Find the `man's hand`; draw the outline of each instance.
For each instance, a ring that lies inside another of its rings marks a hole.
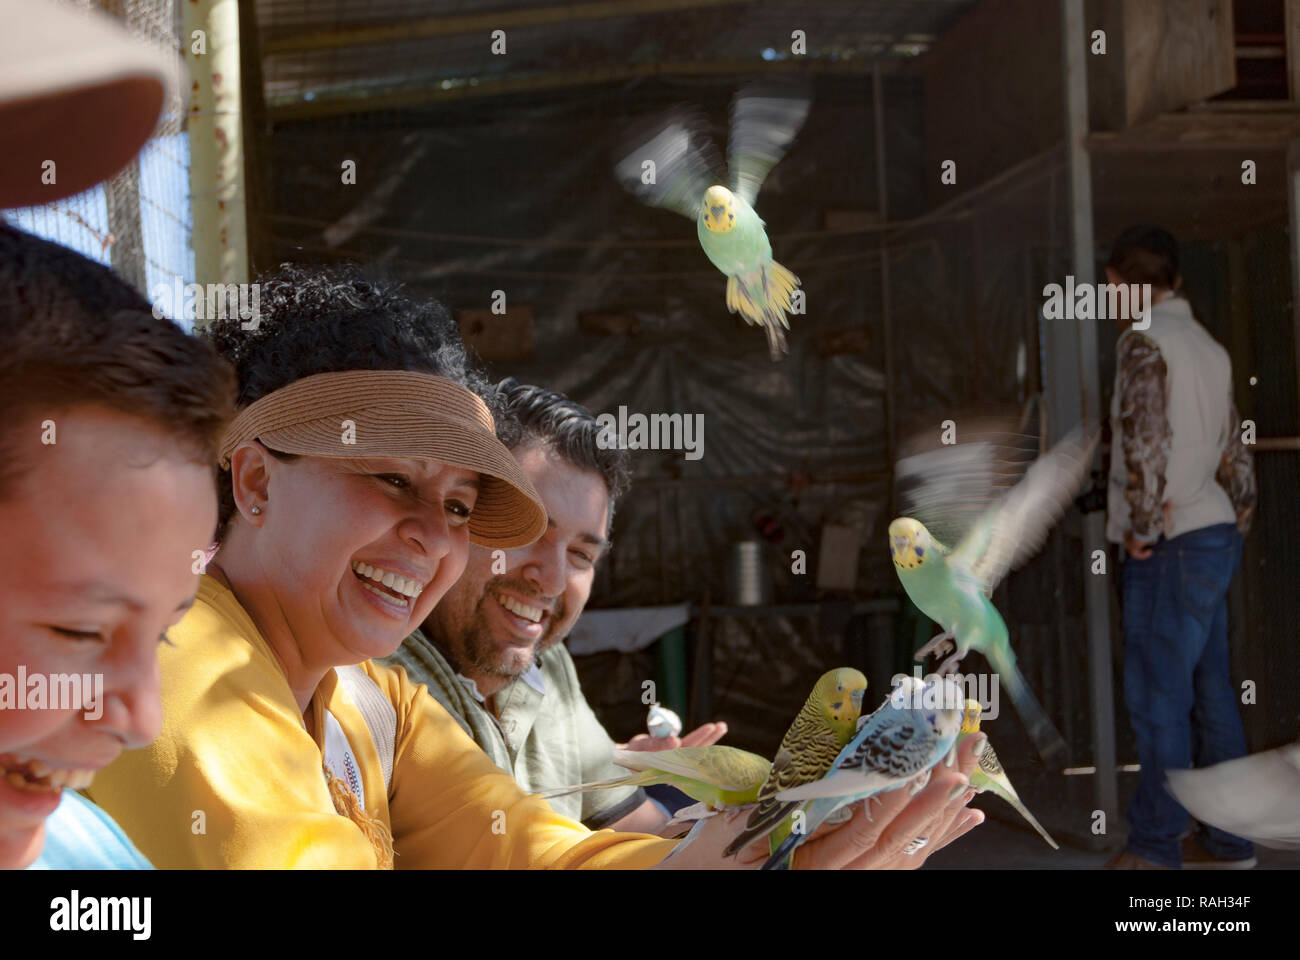
[[[979,733],[962,742],[953,769],[938,763],[925,790],[913,798],[907,786],[872,799],[869,821],[862,803],[855,804],[852,818],[840,825],[820,828],[794,855],[795,869],[917,869],[931,855],[984,821],[983,811],[965,809],[975,790],[969,787],[969,777],[976,764],[975,747],[988,739]],[[711,818],[688,846],[673,854],[660,864],[661,869],[757,869],[768,857],[768,841],[764,837],[733,858],[722,857],[722,851],[745,826],[747,807]],[[923,837],[926,842],[910,856],[906,851]]]
[[[1130,557],[1137,560],[1145,560],[1149,558],[1153,552],[1152,545],[1144,542],[1135,537],[1131,530],[1125,534],[1124,545],[1126,550]]]
[[[626,743],[614,745],[619,749],[638,751],[658,751],[683,747],[709,746],[721,739],[728,731],[726,722],[705,723],[695,730],[681,737],[671,736],[664,738],[656,738],[646,734],[639,734]]]

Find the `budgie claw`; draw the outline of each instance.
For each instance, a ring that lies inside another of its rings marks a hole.
[[[947,754],[944,761],[945,766],[952,768],[956,761],[956,756],[957,752],[955,744],[954,746]]]
[[[918,650],[914,656],[915,661],[922,661],[932,654],[937,656],[945,653],[950,649],[955,649],[950,642],[955,637],[951,631],[947,631],[934,638]]]
[[[923,773],[914,778],[909,791],[909,796],[915,796],[925,789],[929,782],[932,768],[927,768]]]
[[[943,675],[955,672],[962,658],[961,652],[955,652],[952,656],[948,657],[937,669],[938,675]]]

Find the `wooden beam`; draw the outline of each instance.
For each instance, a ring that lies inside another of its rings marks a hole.
[[[752,0],[596,0],[592,2],[534,6],[461,15],[432,17],[381,25],[349,27],[270,37],[262,48],[266,55],[314,51],[481,33],[486,37],[493,31],[655,14],[715,7],[748,5]]]
[[[1292,101],[1300,101],[1300,0],[1285,0],[1285,39],[1288,75],[1289,96]]]
[[[595,67],[589,69],[521,76],[509,75],[498,78],[475,78],[458,81],[457,85],[444,88],[427,83],[371,95],[341,95],[336,98],[319,96],[312,100],[272,103],[268,111],[272,123],[379,111],[408,109],[428,105],[583,86],[608,84],[654,76],[740,76],[760,74],[839,75],[869,75],[872,71],[872,60],[848,61],[804,60],[766,61],[759,59],[651,62]],[[882,63],[883,71],[889,74],[891,59]]]

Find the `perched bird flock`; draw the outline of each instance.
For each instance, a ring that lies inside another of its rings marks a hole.
[[[680,811],[674,822],[698,821],[683,843],[690,843],[708,817],[726,811],[749,812],[745,826],[724,852],[730,857],[767,838],[769,856],[762,869],[789,869],[796,849],[823,826],[847,821],[853,804],[905,787],[915,794],[925,787],[931,770],[939,763],[953,764],[960,740],[979,732],[980,704],[963,697],[960,687],[949,678],[935,675],[924,681],[906,676],[873,713],[860,715],[868,680],[854,668],[839,668],[823,674],[791,724],[772,762],[750,752],[726,746],[685,747],[655,752],[616,750],[613,761],[631,771],[626,777],[569,786],[546,792],[545,797],[624,786],[672,785],[698,802]],[[1021,803],[990,745],[985,744],[970,782],[976,790],[993,792],[1016,808],[1055,849],[1056,844]]]

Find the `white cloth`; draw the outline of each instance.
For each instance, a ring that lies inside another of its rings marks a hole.
[[[346,735],[332,713],[325,711],[325,740],[324,765],[335,778],[341,780],[356,797],[361,808],[365,810],[365,796],[359,766]]]
[[[1171,437],[1169,457],[1165,473],[1164,501],[1171,505],[1165,519],[1164,536],[1168,539],[1215,524],[1235,522],[1236,516],[1228,495],[1215,479],[1222,454],[1236,425],[1230,422],[1232,380],[1230,359],[1225,349],[1197,322],[1186,299],[1176,297],[1156,303],[1150,310],[1150,327],[1142,331],[1127,330],[1120,339],[1141,334],[1155,342],[1166,365],[1167,412]],[[1111,411],[1113,438],[1108,493],[1107,539],[1121,543],[1130,527],[1130,512],[1125,493],[1128,478],[1124,455],[1120,403],[1120,372],[1117,368]]]
[[[690,618],[689,604],[667,606],[590,610],[583,613],[570,633],[567,643],[571,655],[585,655],[605,650],[616,650],[627,653],[634,652],[650,645],[666,633],[688,622]]]

